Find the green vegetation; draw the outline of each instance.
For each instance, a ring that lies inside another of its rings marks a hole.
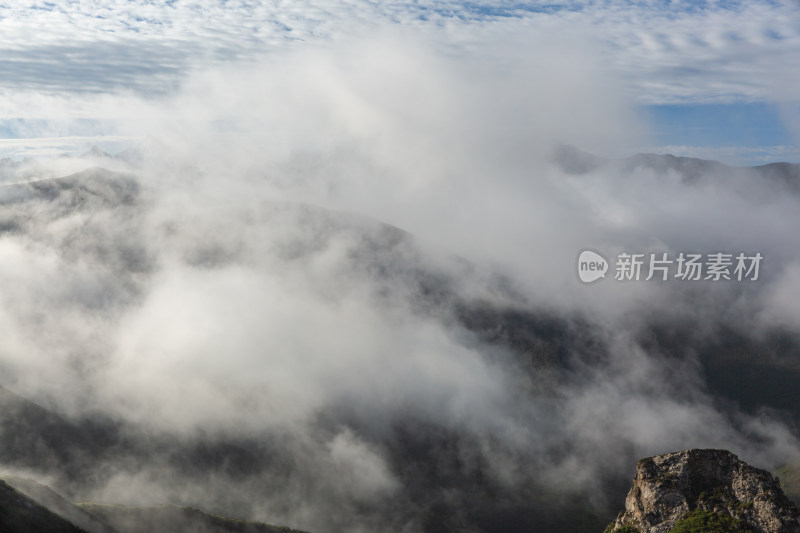
[[[737,500],[729,488],[717,487],[712,489],[701,492],[697,498],[698,504],[703,504],[700,506],[707,508],[711,508],[719,506],[723,506],[729,508],[737,504]]]
[[[698,509],[687,515],[676,523],[669,533],[755,533],[755,530],[750,527],[746,523],[726,515]]]

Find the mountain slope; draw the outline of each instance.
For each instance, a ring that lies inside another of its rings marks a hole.
[[[166,505],[157,507],[131,507],[93,503],[73,504],[48,487],[29,479],[14,477],[0,483],[0,532],[7,533],[146,533],[157,531],[208,533],[306,533],[285,527],[240,520],[209,514],[199,510]]]
[[[6,483],[47,509],[73,524],[90,533],[119,533],[114,529],[66,499],[52,489],[33,480],[19,477],[7,477]]]
[[[85,531],[75,526],[39,504],[30,498],[17,491],[0,479],[0,530],[4,533],[85,533]]]
[[[440,251],[426,249],[412,234],[374,219],[300,203],[260,201],[226,210],[227,206],[179,217],[170,209],[152,216],[153,195],[130,176],[94,169],[64,178],[13,186],[16,193],[0,197],[0,231],[8,241],[18,241],[59,260],[52,282],[35,284],[48,297],[67,280],[76,282],[49,325],[60,327],[62,316],[115,317],[138,309],[158,282],[164,265],[212,284],[218,275],[246,272],[253,280],[265,273],[321,268],[332,275],[320,279],[331,299],[353,286],[374,306],[359,317],[383,306],[409,308],[416,320],[434,325],[461,345],[463,357],[479,351],[483,361],[508,370],[515,396],[502,410],[522,415],[499,423],[518,432],[523,446],[507,449],[493,431],[483,431],[414,407],[413,393],[397,404],[363,401],[350,381],[309,416],[310,437],[299,446],[285,435],[250,429],[257,416],[244,421],[243,434],[205,430],[186,434],[90,412],[80,416],[59,413],[58,393],[37,400],[50,411],[0,388],[0,462],[50,476],[56,489],[70,498],[101,494],[109,483],[125,489],[127,479],[144,480],[172,496],[161,501],[216,510],[238,517],[261,517],[266,497],[278,520],[289,522],[301,493],[318,505],[322,475],[316,463],[306,464],[293,454],[305,446],[319,446],[327,459],[335,452],[381,458],[396,484],[390,498],[350,498],[339,477],[350,468],[336,463],[329,472],[331,503],[317,522],[301,522],[305,528],[350,531],[354,520],[368,530],[436,532],[471,528],[483,532],[592,532],[612,518],[614,510],[567,492],[540,475],[551,461],[578,460],[590,454],[579,440],[559,441],[561,421],[535,411],[552,409],[559,417],[559,389],[566,381],[602,371],[614,347],[602,326],[583,315],[559,312],[526,299],[510,280]],[[691,322],[651,315],[632,332],[630,342],[666,369],[690,362],[700,388],[735,414],[773,408],[800,418],[796,377],[800,340],[793,336],[751,336],[748,330],[716,328],[720,335],[705,335]],[[92,321],[94,335],[68,356],[79,370],[104,372],[113,342],[102,343],[105,323]],[[606,495],[623,497],[629,481],[609,468],[596,483]],[[176,518],[177,511],[111,511],[151,521]],[[48,319],[39,306],[33,305],[18,327]],[[244,411],[270,393],[261,388],[239,404]],[[617,440],[625,459],[646,455]],[[240,381],[213,385],[214,394],[228,394]],[[589,158],[575,167],[578,173],[607,161]],[[534,432],[553,433],[555,438],[526,440]],[[28,335],[36,341],[46,329],[36,325]],[[436,390],[443,405],[452,399]],[[219,360],[236,356],[221,350]],[[387,359],[387,374],[395,362]],[[277,287],[286,279],[275,277]]]
[[[789,499],[793,501],[796,505],[800,506],[800,464],[796,464],[792,465],[787,465],[782,467],[776,471],[776,475],[780,478],[781,487]]]
[[[298,530],[254,522],[243,521],[206,513],[196,509],[171,506],[147,507],[131,507],[93,503],[78,503],[80,508],[112,525],[121,533],[149,533],[155,531],[193,532],[200,533],[305,533]]]

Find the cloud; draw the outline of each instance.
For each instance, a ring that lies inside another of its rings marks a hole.
[[[90,146],[97,144],[104,146],[114,146],[122,148],[130,147],[137,140],[129,137],[115,136],[90,136],[86,137],[72,136],[46,137],[0,139],[0,156],[17,159],[30,158],[52,158],[69,154],[81,146],[87,152]],[[85,168],[82,162],[75,166],[76,171]]]
[[[0,7],[0,97],[0,115],[11,118],[57,120],[102,117],[105,121],[129,120],[124,105],[107,106],[108,97],[143,96],[153,102],[181,93],[183,83],[192,83],[198,73],[235,61],[261,62],[264,56],[277,56],[307,47],[343,46],[378,33],[407,35],[444,54],[500,64],[512,61],[508,56],[534,54],[533,47],[547,46],[546,39],[568,48],[564,59],[570,61],[576,47],[592,53],[592,63],[580,67],[611,73],[624,100],[641,105],[766,102],[782,104],[788,132],[796,129],[795,97],[786,88],[798,85],[795,65],[800,43],[795,21],[800,16],[793,2],[707,3],[671,3],[657,6],[625,1],[608,1],[597,4],[563,3],[452,2],[374,3],[287,2],[268,4],[206,1],[161,3],[100,1],[34,5],[10,3]],[[654,143],[644,138],[624,147],[617,146],[614,153],[627,155]],[[749,157],[746,147],[725,158],[758,162],[773,151]],[[91,146],[80,143],[67,151],[79,155]],[[55,100],[68,100],[70,105],[48,106]],[[6,153],[22,158],[29,152]],[[102,126],[94,135],[106,133]]]
[[[798,216],[798,198],[776,184],[713,172],[692,183],[672,168],[610,166],[570,175],[551,160],[559,141],[609,151],[646,136],[613,76],[596,67],[602,54],[562,36],[517,34],[489,51],[503,63],[449,54],[417,34],[386,31],[380,36],[321,49],[315,45],[188,74],[177,93],[157,99],[107,96],[46,99],[50,111],[69,118],[68,104],[118,118],[115,132],[139,139],[143,162],[131,177],[100,172],[6,189],[0,250],[1,325],[12,334],[0,338],[0,353],[6,384],[74,420],[103,414],[146,451],[146,463],[115,449],[83,493],[134,502],[157,498],[218,508],[239,500],[248,515],[319,530],[418,530],[427,504],[450,499],[464,510],[489,508],[496,493],[513,502],[562,490],[583,497],[625,470],[636,457],[692,446],[725,446],[764,465],[797,457],[797,437],[777,414],[728,407],[711,390],[699,353],[727,325],[748,339],[771,332],[770,312],[780,313],[792,334],[791,306],[777,296],[796,282],[793,222]],[[603,252],[760,251],[766,257],[762,279],[755,283],[579,283],[574,271],[576,253],[587,246]],[[682,343],[659,342],[659,329],[676,328]],[[225,446],[219,466],[213,445]]]
[[[626,95],[642,103],[716,102],[774,100],[784,87],[794,85],[790,74],[798,56],[797,6],[791,2],[749,2],[745,4],[718,4],[672,3],[657,6],[624,1],[610,1],[597,4],[476,2],[355,3],[305,2],[262,3],[201,1],[164,3],[101,1],[35,5],[11,3],[0,7],[3,88],[13,91],[31,89],[60,93],[132,90],[148,95],[174,90],[190,71],[227,61],[293,48],[297,43],[341,42],[379,27],[399,27],[416,32],[443,48],[476,54],[508,35],[557,31],[590,37],[592,48],[601,51],[602,61],[626,78]]]
[[[28,47],[22,50],[6,50],[0,63],[0,73],[5,81],[4,89],[14,92],[34,91],[44,93],[99,93],[129,91],[155,95],[170,91],[180,80],[188,66],[186,45],[157,42],[133,42],[129,41],[111,42],[95,41],[87,44],[61,43],[36,47]]]

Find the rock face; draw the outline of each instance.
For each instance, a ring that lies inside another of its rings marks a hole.
[[[694,511],[708,511],[727,520],[737,521],[743,529],[763,533],[800,533],[800,511],[783,493],[776,478],[766,471],[755,468],[740,460],[732,453],[725,450],[694,449],[643,459],[638,463],[634,480],[625,502],[625,509],[606,531],[652,533],[669,533],[676,523]]]

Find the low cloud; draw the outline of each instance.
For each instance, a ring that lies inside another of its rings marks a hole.
[[[779,326],[797,336],[798,310],[786,296],[797,280],[798,252],[792,247],[800,200],[779,183],[714,172],[695,183],[672,170],[610,164],[576,175],[553,161],[554,148],[567,141],[604,154],[648,135],[624,101],[614,78],[593,68],[597,59],[566,43],[555,62],[549,39],[520,38],[527,48],[498,48],[506,63],[458,59],[390,35],[329,50],[308,49],[198,73],[186,80],[180,93],[165,100],[120,99],[119,133],[140,139],[141,162],[118,175],[96,170],[74,177],[4,188],[0,273],[2,292],[0,359],[6,386],[72,419],[108,418],[148,452],[146,464],[121,451],[99,461],[95,480],[73,490],[101,499],[145,503],[168,499],[322,531],[419,530],[427,500],[489,502],[488,494],[579,494],[600,505],[607,502],[596,491],[629,470],[634,458],[686,447],[727,447],[767,467],[800,456],[796,433],[781,412],[728,406],[712,392],[698,353],[727,327],[756,340]],[[759,282],[687,283],[682,281],[580,284],[574,271],[576,254],[587,246],[602,252],[760,252],[766,257]],[[222,464],[202,447],[225,444]],[[686,343],[669,345],[671,326]]]

